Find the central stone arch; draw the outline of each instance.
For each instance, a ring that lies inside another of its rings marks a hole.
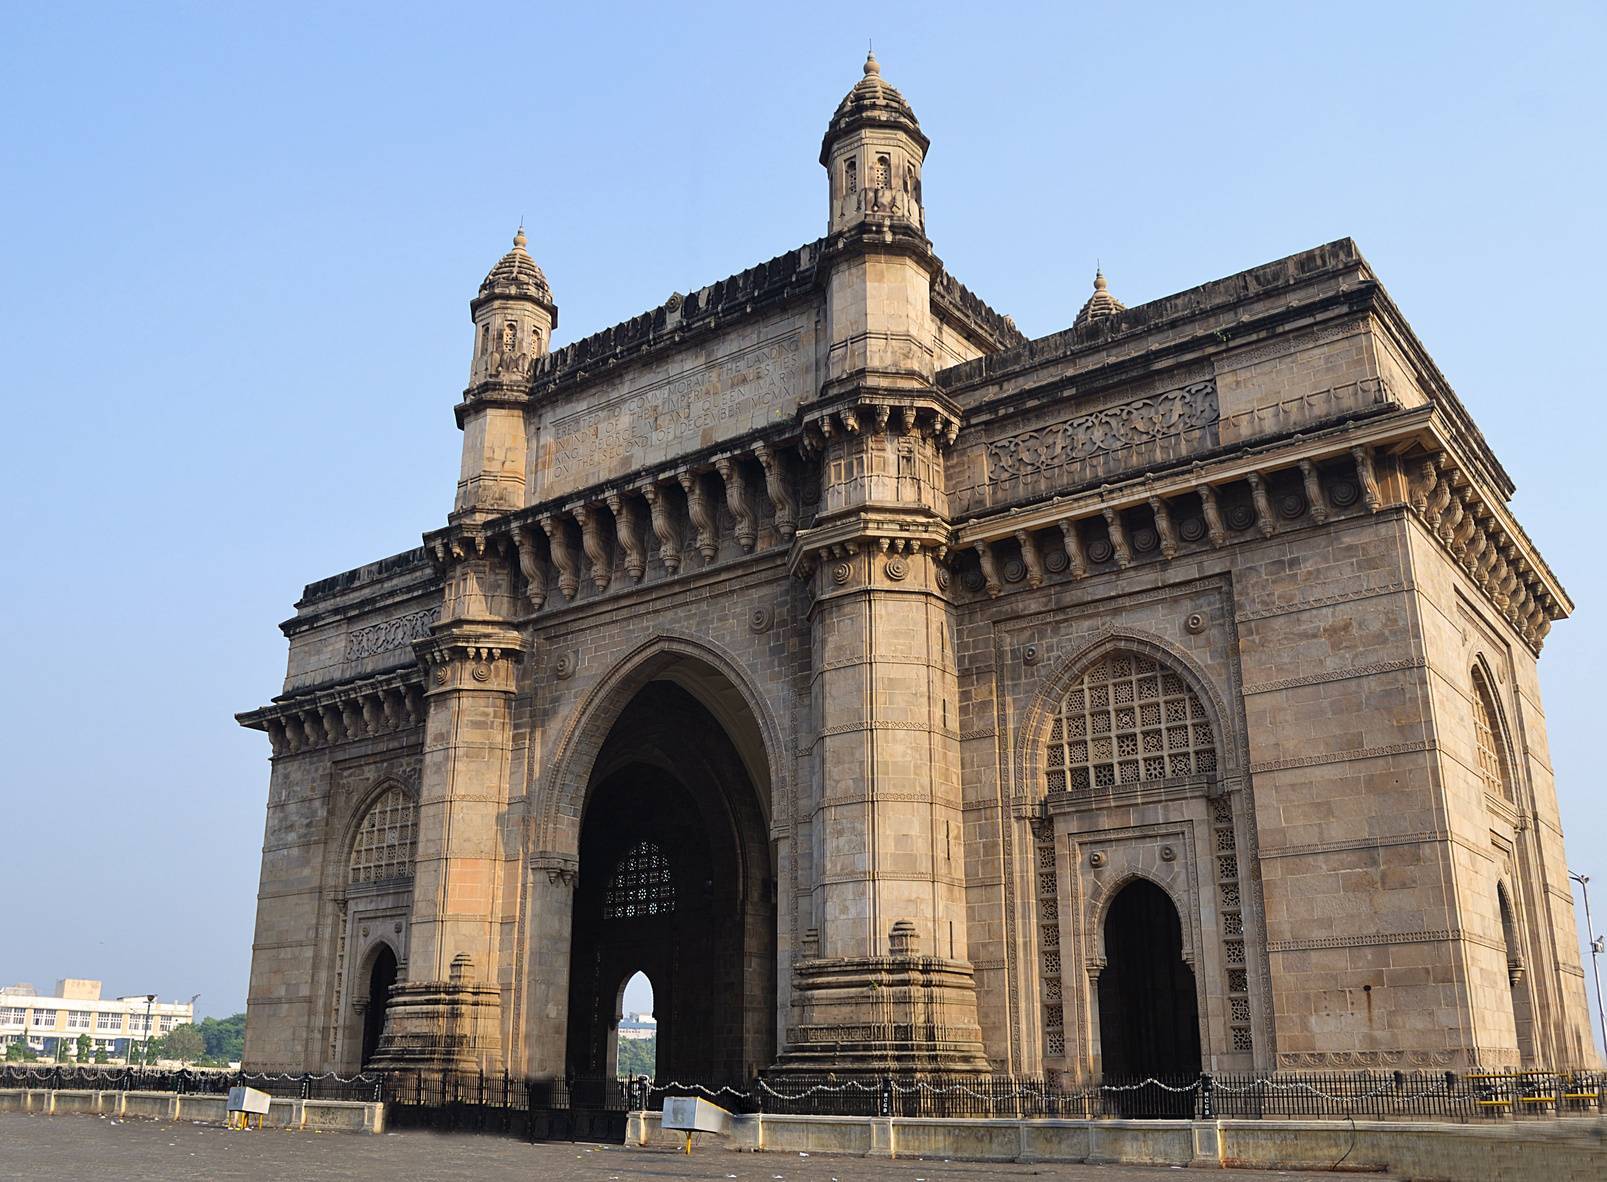
[[[574,1087],[606,1086],[613,1076],[620,992],[629,976],[644,970],[655,985],[658,1078],[745,1083],[776,1057],[777,995],[776,858],[769,838],[772,798],[781,775],[779,734],[759,692],[735,661],[703,640],[661,634],[624,659],[585,696],[561,747],[537,826],[544,848],[572,865],[562,1070]]]

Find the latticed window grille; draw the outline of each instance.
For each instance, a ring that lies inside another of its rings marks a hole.
[[[1489,793],[1511,799],[1512,792],[1504,746],[1498,728],[1494,699],[1482,670],[1475,666],[1472,672],[1474,692],[1474,718],[1478,752],[1479,769],[1486,789]]]
[[[617,865],[605,893],[604,914],[606,919],[635,919],[671,914],[675,908],[675,893],[670,864],[657,844],[645,841],[631,848]]]
[[[350,882],[354,884],[412,878],[417,826],[417,813],[415,801],[403,788],[393,786],[371,806],[360,827],[354,842],[350,866]]]
[[[1118,651],[1094,663],[1068,691],[1052,724],[1045,757],[1048,790],[1082,792],[1154,781],[1215,775],[1217,755],[1212,728],[1202,703],[1178,674],[1149,657]]]

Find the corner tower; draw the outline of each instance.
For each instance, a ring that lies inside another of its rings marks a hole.
[[[512,249],[490,270],[470,304],[475,340],[469,384],[457,409],[457,421],[464,434],[462,462],[452,517],[479,516],[520,508],[524,506],[526,443],[524,412],[526,389],[535,359],[546,353],[557,322],[557,308],[543,272],[526,250],[527,239],[522,225],[514,236]]]
[[[808,810],[813,880],[810,928],[794,970],[794,1011],[780,1070],[986,1072],[967,943],[954,615],[944,562],[950,540],[943,456],[958,432],[959,410],[933,384],[937,355],[931,284],[941,265],[924,233],[920,172],[929,145],[904,97],[883,79],[873,55],[830,121],[819,158],[828,171],[829,231],[820,256],[826,273],[828,361],[818,396],[804,408],[805,446],[821,455],[822,498],[813,526],[797,534],[792,555],[795,573],[812,581],[811,634],[818,738]]]

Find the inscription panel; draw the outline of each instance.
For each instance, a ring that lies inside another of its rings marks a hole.
[[[773,423],[790,419],[809,389],[813,374],[812,335],[799,326],[771,325],[769,334],[738,346],[728,337],[708,349],[672,358],[669,364],[637,376],[629,389],[588,399],[580,406],[552,410],[538,431],[535,498],[543,500],[689,452]]]

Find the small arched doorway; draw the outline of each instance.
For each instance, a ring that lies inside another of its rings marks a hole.
[[[1134,879],[1123,887],[1109,905],[1104,925],[1106,963],[1098,982],[1101,1070],[1105,1079],[1197,1077],[1201,1065],[1197,998],[1193,972],[1183,959],[1181,920],[1167,892],[1148,880]]]
[[[637,971],[621,986],[613,1050],[616,1079],[656,1079],[657,1030],[654,1014],[655,994],[651,980],[645,972]]]
[[[361,1064],[366,1067],[376,1053],[384,1028],[385,1017],[391,989],[397,980],[397,959],[389,945],[381,944],[372,961],[368,977],[367,999],[364,1010]]]
[[[615,1078],[624,983],[639,971],[650,977],[656,1028],[656,1078],[745,1086],[775,1055],[775,891],[768,831],[758,788],[732,735],[701,700],[675,681],[657,680],[643,686],[621,712],[595,760],[581,825],[572,932],[566,1072],[575,1096]]]

